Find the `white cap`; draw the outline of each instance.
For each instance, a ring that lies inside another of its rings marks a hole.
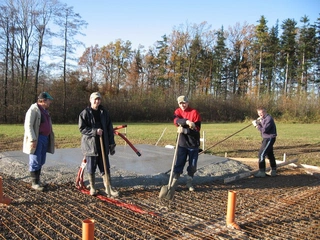
[[[90,101],[92,99],[101,98],[101,96],[99,92],[93,92],[90,96]]]
[[[178,104],[182,102],[188,102],[188,98],[185,96],[179,96],[177,99]]]

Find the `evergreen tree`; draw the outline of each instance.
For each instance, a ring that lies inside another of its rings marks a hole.
[[[297,79],[296,68],[297,67],[296,60],[296,37],[297,33],[296,22],[294,19],[286,19],[281,26],[283,31],[281,37],[281,42],[282,62],[282,66],[285,70],[285,76],[283,86],[283,91],[286,96],[292,89],[293,91],[293,83],[295,83]]]

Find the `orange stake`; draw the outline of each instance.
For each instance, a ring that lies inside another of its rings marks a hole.
[[[2,203],[8,205],[11,203],[11,199],[3,196],[3,189],[2,185],[3,186],[2,178],[0,175],[0,203]]]
[[[227,226],[230,226],[239,230],[240,228],[235,222],[235,212],[236,196],[236,192],[234,191],[229,191],[228,194],[228,198],[227,215],[226,220]]]
[[[92,219],[85,219],[84,221],[83,219],[82,226],[82,240],[94,240],[94,222],[96,222]]]

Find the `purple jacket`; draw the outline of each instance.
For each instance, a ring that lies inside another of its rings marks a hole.
[[[261,133],[262,138],[276,138],[277,134],[276,125],[272,117],[268,114],[266,114],[260,121],[260,122],[257,126],[257,128]]]

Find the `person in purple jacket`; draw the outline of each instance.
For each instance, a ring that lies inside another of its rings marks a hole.
[[[276,125],[273,118],[269,115],[264,107],[257,107],[257,113],[259,117],[257,120],[252,121],[252,123],[257,129],[261,134],[263,140],[260,148],[258,158],[259,156],[258,166],[259,164],[259,170],[255,177],[263,178],[267,175],[272,176],[276,176],[276,162],[273,150],[273,146],[276,140],[277,132]],[[271,169],[270,172],[266,173],[266,165],[265,160],[266,156],[269,160]]]

